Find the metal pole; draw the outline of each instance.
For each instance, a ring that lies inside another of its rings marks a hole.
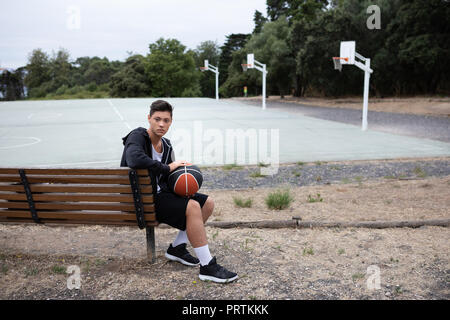
[[[363,107],[362,126],[362,131],[366,131],[367,129],[367,124],[368,104],[369,88],[370,74],[369,69],[370,71],[370,59],[366,58],[365,67],[364,85]]]
[[[216,78],[216,100],[219,100],[219,72],[217,72],[219,71],[215,72]]]
[[[156,263],[155,236],[154,228],[155,227],[151,226],[150,227],[146,227],[146,232],[147,252],[147,261],[152,264]]]
[[[263,71],[262,90],[262,109],[265,110],[266,108],[266,66],[267,65],[263,64]]]

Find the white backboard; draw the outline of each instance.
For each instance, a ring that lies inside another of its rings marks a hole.
[[[356,45],[355,41],[342,41],[340,44],[340,55],[338,55],[342,58],[348,58],[348,61],[342,60],[341,59],[341,64],[354,64],[355,60],[355,49]]]
[[[247,64],[249,64],[248,68],[254,68],[254,55],[253,53],[249,53],[247,56]]]
[[[208,69],[209,61],[208,60],[204,60],[204,66],[206,69],[207,71]]]

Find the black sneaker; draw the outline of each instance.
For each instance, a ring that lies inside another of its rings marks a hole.
[[[195,266],[199,265],[199,259],[198,259],[190,254],[186,248],[186,243],[184,243],[174,247],[173,247],[171,243],[164,256],[170,260],[179,262],[185,265],[191,266]]]
[[[204,266],[200,266],[200,271],[199,278],[204,281],[212,281],[220,283],[225,283],[233,281],[239,278],[237,274],[229,271],[223,267],[216,263],[216,256],[209,263],[209,264]]]

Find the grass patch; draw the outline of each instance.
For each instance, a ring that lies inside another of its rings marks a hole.
[[[238,169],[242,169],[243,168],[235,163],[231,164],[227,164],[223,166],[223,169],[226,170]]]
[[[355,281],[362,279],[366,276],[365,275],[364,273],[356,273],[352,275],[352,280]]]
[[[424,178],[428,175],[426,173],[420,166],[416,166],[413,171],[416,175],[417,177]]]
[[[65,274],[66,272],[66,267],[57,265],[53,265],[55,266],[52,266],[51,271],[56,274]]]
[[[314,255],[314,251],[313,248],[309,247],[308,248],[304,248],[303,251],[303,256],[310,255]]]
[[[311,196],[313,195],[308,195],[308,197],[307,202],[312,203],[319,202],[323,202],[323,199],[320,194],[321,193],[317,193],[317,197]]]
[[[245,208],[250,208],[252,205],[252,200],[251,198],[245,199],[238,197],[233,197],[234,204],[238,207]]]
[[[289,207],[291,203],[294,199],[290,194],[290,190],[285,190],[283,191],[280,190],[273,192],[268,195],[265,200],[266,205],[271,209],[281,210]]]
[[[258,171],[251,173],[249,176],[253,178],[258,178],[265,177],[265,175],[263,175]]]

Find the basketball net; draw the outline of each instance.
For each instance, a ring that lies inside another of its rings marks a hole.
[[[348,60],[348,58],[336,57],[331,58],[333,59],[335,71],[336,70],[342,71],[342,65],[341,60],[349,61]]]
[[[244,72],[247,71],[249,66],[251,66],[251,64],[241,64],[242,67]]]

